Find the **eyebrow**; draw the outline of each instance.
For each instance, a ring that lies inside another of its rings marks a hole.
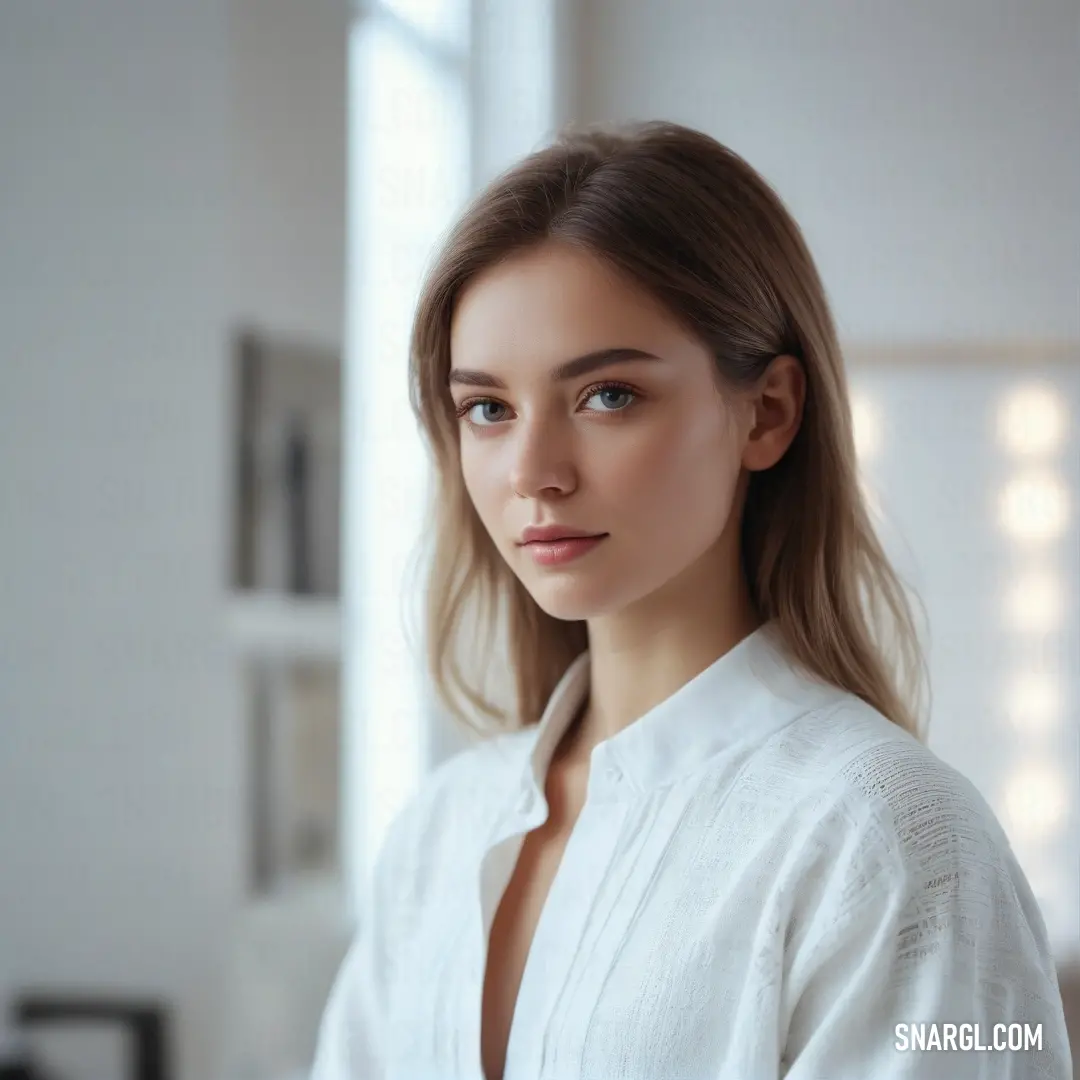
[[[565,381],[620,362],[634,360],[659,361],[663,358],[639,349],[618,347],[594,351],[561,363],[549,372],[552,382]],[[499,378],[486,372],[456,368],[449,371],[447,384],[506,389],[506,384]]]

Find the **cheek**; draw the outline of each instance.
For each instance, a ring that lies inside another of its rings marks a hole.
[[[701,417],[690,423],[659,425],[644,438],[632,441],[597,461],[596,487],[617,517],[634,521],[632,534],[640,537],[662,533],[671,535],[676,522],[684,533],[715,532],[723,527],[730,509],[739,473],[739,456],[731,425],[711,417]]]
[[[484,524],[490,527],[502,503],[506,487],[506,470],[501,470],[495,455],[480,447],[474,446],[463,440],[461,451],[461,471],[464,484],[471,500]]]

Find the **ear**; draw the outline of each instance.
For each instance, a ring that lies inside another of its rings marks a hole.
[[[773,358],[750,398],[751,414],[750,425],[742,455],[742,466],[751,471],[759,471],[770,468],[782,458],[797,433],[802,418],[806,389],[805,371],[797,358],[786,353]]]

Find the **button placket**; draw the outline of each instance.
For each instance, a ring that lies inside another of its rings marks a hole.
[[[594,763],[596,775],[596,791],[604,797],[617,795],[625,783],[625,774],[606,746],[602,744],[597,748]]]

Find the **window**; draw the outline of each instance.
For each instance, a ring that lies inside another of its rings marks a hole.
[[[426,504],[427,462],[407,400],[407,342],[419,286],[435,245],[475,189],[498,171],[545,140],[571,112],[572,0],[369,0],[356,12],[350,37],[349,214],[345,395],[346,418],[343,573],[346,620],[344,631],[344,862],[349,889],[356,898],[388,824],[432,762],[432,712],[421,657],[409,647],[404,617],[420,632],[418,600],[406,574]]]
[[[407,591],[407,572],[426,503],[426,456],[408,404],[407,340],[420,282],[433,247],[468,195],[470,180],[468,0],[383,0],[358,10],[350,33],[349,206],[345,397],[347,428],[344,532],[345,620],[344,841],[347,882],[354,902],[389,822],[412,791],[427,765],[427,704],[420,658],[410,646],[405,621],[413,598]]]

